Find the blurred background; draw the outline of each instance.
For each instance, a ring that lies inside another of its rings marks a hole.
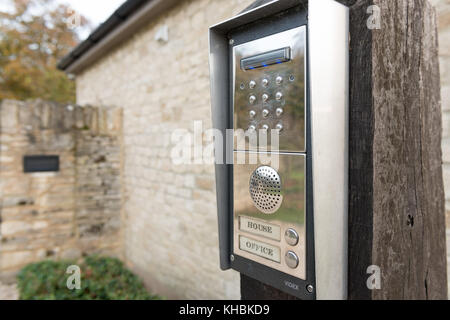
[[[211,128],[208,53],[208,27],[235,15],[251,4],[254,0],[0,0],[0,299],[34,298],[152,299],[158,296],[176,299],[239,299],[239,273],[219,271],[214,166],[204,164],[174,165],[171,160],[171,133],[176,129],[193,130],[193,120],[203,120],[203,129]],[[442,144],[448,227],[450,216],[450,2],[446,0],[431,0],[436,9],[439,26],[443,124]],[[66,269],[71,263],[81,266],[83,290],[68,293],[65,285]],[[88,288],[88,283],[95,283],[97,291]],[[49,290],[45,283],[54,283],[54,289]],[[113,279],[116,285],[107,289]]]

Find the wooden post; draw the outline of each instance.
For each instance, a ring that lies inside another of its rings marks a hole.
[[[349,299],[447,299],[447,293],[444,193],[442,172],[440,87],[436,16],[434,10],[428,0],[361,0],[352,6],[351,22],[350,177],[349,228]],[[371,265],[379,266],[381,273],[381,290],[369,290],[366,284],[367,268]],[[369,30],[366,26],[367,8],[372,5],[378,6],[381,20],[380,29]]]
[[[349,299],[447,299],[446,257],[444,192],[442,172],[440,87],[436,14],[428,0],[342,0],[351,7],[350,100],[349,244]],[[241,288],[243,299],[290,299],[291,297],[242,275]],[[370,275],[366,272],[370,266],[380,267],[380,289],[368,289],[367,282]],[[380,20],[373,20],[370,29],[367,23],[369,19],[375,19],[378,12]]]

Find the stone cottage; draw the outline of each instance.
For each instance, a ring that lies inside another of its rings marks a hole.
[[[152,290],[171,298],[240,298],[238,273],[232,271],[222,272],[219,268],[217,224],[215,194],[214,165],[174,165],[171,159],[171,134],[176,129],[186,129],[193,132],[193,121],[202,121],[204,130],[211,127],[209,77],[208,27],[239,13],[254,1],[250,0],[203,0],[185,1],[163,0],[139,1],[129,0],[101,27],[59,64],[65,71],[76,75],[77,93],[77,104],[82,105],[116,106],[123,109],[123,144],[122,173],[123,219],[122,227],[124,236],[120,254],[129,265],[142,277]]]
[[[51,245],[30,249],[24,236],[15,236],[16,228],[27,230],[52,230],[48,220],[36,220],[40,210],[47,211],[46,204],[54,209],[48,199],[40,201],[44,209],[23,202],[36,197],[9,197],[12,201],[8,223],[2,222],[2,237],[7,238],[5,244],[10,246],[10,261],[16,259],[17,265],[3,265],[0,269],[13,271],[22,263],[54,255],[59,258],[73,257],[92,252],[104,252],[119,256],[141,277],[152,291],[169,298],[202,299],[240,299],[239,274],[233,271],[223,272],[219,270],[214,165],[194,164],[173,164],[171,157],[171,135],[175,129],[193,130],[194,121],[201,121],[203,129],[211,128],[208,51],[208,27],[235,15],[252,4],[255,0],[128,0],[101,26],[85,41],[73,50],[59,65],[61,69],[76,76],[77,94],[77,105],[96,106],[109,106],[105,108],[75,106],[49,119],[67,118],[75,124],[61,127],[56,120],[43,125],[32,121],[47,121],[44,114],[57,112],[50,105],[27,105],[21,109],[13,103],[5,104],[1,109],[12,108],[16,132],[21,132],[21,138],[5,151],[2,143],[2,160],[14,160],[14,154],[43,152],[49,154],[64,152],[60,160],[67,178],[58,180],[53,174],[28,176],[26,186],[36,185],[38,189],[45,181],[54,179],[55,188],[67,199],[67,206],[58,210],[59,225],[69,240],[66,247],[58,245],[58,240],[48,236]],[[444,137],[443,141],[447,206],[450,211],[450,29],[450,3],[446,0],[432,0],[438,9],[440,32]],[[29,133],[45,128],[51,143],[56,149],[44,149],[48,142],[30,146]],[[21,112],[39,114],[22,127]],[[66,136],[65,145],[51,135],[62,130]],[[25,215],[31,225],[25,227],[16,222]],[[2,132],[1,141],[11,140],[11,134]],[[95,156],[85,157],[87,150],[100,153]],[[17,179],[21,168],[15,168],[17,175],[11,174],[10,179]],[[86,194],[83,190],[91,190],[92,194]]]

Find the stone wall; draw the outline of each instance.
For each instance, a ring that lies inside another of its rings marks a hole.
[[[75,259],[85,254],[102,253],[115,255],[119,253],[120,243],[121,188],[120,183],[121,151],[121,110],[74,106],[65,106],[42,101],[22,102],[4,100],[0,109],[0,278],[9,280],[24,264],[49,258],[62,259]],[[60,159],[60,171],[47,173],[24,173],[23,166],[24,155],[58,155]]]
[[[128,41],[77,77],[77,100],[79,104],[114,105],[124,107],[124,180],[125,196],[124,209],[125,255],[128,265],[141,276],[152,290],[169,298],[218,299],[222,298],[239,299],[239,274],[234,271],[221,272],[219,268],[219,261],[214,169],[212,165],[174,165],[171,160],[171,135],[174,129],[181,128],[193,130],[193,120],[202,120],[204,130],[211,127],[208,50],[208,27],[235,15],[254,0],[196,0],[192,1],[181,1],[179,5],[164,13],[137,33]],[[163,24],[169,27],[169,40],[166,44],[155,41],[155,34]]]

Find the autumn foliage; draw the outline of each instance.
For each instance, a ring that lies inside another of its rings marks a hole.
[[[38,98],[60,102],[73,102],[75,98],[75,84],[66,74],[56,68],[58,61],[72,49],[79,41],[76,28],[70,19],[73,19],[74,11],[64,4],[58,4],[51,0],[15,0],[11,2],[12,8],[6,12],[0,12],[0,101],[4,99],[15,99],[22,100]],[[87,25],[87,20],[82,17],[78,20],[81,28]]]

